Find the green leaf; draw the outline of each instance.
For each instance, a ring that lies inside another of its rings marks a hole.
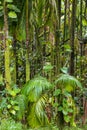
[[[8,8],[15,11],[16,12],[20,12],[20,11],[16,6],[12,4],[8,4],[7,7]]]
[[[12,0],[5,0],[5,2],[12,3],[14,1]]]
[[[16,111],[14,110],[10,110],[10,113],[14,115],[16,114]]]
[[[69,113],[67,111],[63,109],[63,111],[62,111],[64,115],[67,115]]]
[[[82,22],[83,26],[87,26],[87,19],[83,17]]]
[[[72,92],[74,88],[70,85],[67,85],[65,89],[67,90],[65,91]]]
[[[13,11],[10,11],[8,14],[9,17],[12,18],[17,18],[17,14]]]
[[[7,107],[9,110],[11,107],[10,103]]]
[[[3,8],[3,6],[0,6],[0,10],[4,9]]]
[[[62,69],[61,67],[61,71],[65,74],[69,73],[68,72],[68,68],[67,67],[63,67]]]
[[[3,11],[1,9],[0,13],[0,17],[4,15]]]
[[[57,96],[60,94],[61,94],[61,90],[60,89],[56,89],[58,90],[55,90],[54,94],[52,95]]]
[[[13,105],[17,102],[12,100],[10,101],[11,103],[11,105]]]
[[[20,90],[19,88],[15,88],[13,91],[17,94],[21,91]]]
[[[48,64],[44,66],[43,69],[43,70],[48,71],[52,70],[53,68],[54,67],[50,64]]]
[[[64,116],[64,119],[67,123],[70,122],[70,117],[68,116]]]
[[[63,109],[62,105],[61,107],[60,105],[58,108],[58,111],[62,111]]]
[[[2,98],[2,100],[0,102],[0,109],[7,108],[7,99],[6,98]]]
[[[19,110],[19,106],[15,106],[13,107],[15,110]]]
[[[71,108],[69,108],[68,111],[69,113],[73,113],[73,109]]]
[[[54,107],[58,107],[58,103],[54,103],[53,106]]]
[[[11,90],[10,89],[8,93],[12,96],[15,97],[16,95],[15,91]]]
[[[65,91],[64,90],[64,95],[67,97],[71,97],[71,94],[69,92]]]

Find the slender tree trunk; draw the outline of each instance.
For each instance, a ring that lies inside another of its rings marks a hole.
[[[71,51],[72,49],[70,60],[70,74],[73,75],[74,75],[74,60],[75,58],[74,45],[75,32],[75,28],[76,14],[76,0],[73,0],[72,3],[72,15],[71,28],[71,34],[70,38],[71,46]]]
[[[28,8],[29,6],[29,0],[26,0],[26,83],[29,79],[30,81],[30,69],[29,56],[29,12],[28,14],[29,10]]]
[[[55,71],[56,75],[57,76],[60,72],[61,63],[60,56],[60,45],[61,47],[60,42],[60,36],[61,22],[61,0],[57,0],[57,6],[58,12],[58,16],[56,28],[56,36],[55,40],[56,44],[56,54],[55,58],[56,64],[56,73]],[[64,123],[63,115],[62,112],[58,112],[58,111],[56,108],[55,111],[57,114],[57,126],[58,126],[60,130],[62,130]],[[58,99],[59,98],[55,98],[55,102],[59,103],[60,102],[60,98]],[[57,85],[55,89],[58,89],[58,85]]]
[[[65,6],[65,10],[64,19],[64,24],[63,37],[63,42],[62,53],[63,58],[64,56],[64,42],[66,38],[66,19],[67,13],[66,15],[67,9],[67,0],[65,0],[65,4],[64,2]],[[62,61],[62,66],[63,66],[65,61]]]
[[[8,31],[8,24],[7,13],[7,9],[5,0],[4,1],[4,40],[5,54],[5,78],[6,84],[6,88],[9,89],[11,84],[11,80],[10,67],[10,55],[9,57],[10,53],[9,46]]]
[[[46,44],[44,44],[43,47],[43,67],[44,67],[46,60]],[[46,27],[44,27],[44,41],[48,40],[47,39],[46,34]],[[44,69],[43,71],[43,76],[45,76]]]
[[[67,6],[67,0],[65,0],[65,4],[64,2],[65,6],[65,10],[64,19],[64,30],[63,35],[63,39],[65,42],[66,34],[66,18]]]
[[[82,41],[82,0],[80,2],[80,37]],[[80,51],[81,49],[80,54],[82,58],[83,53],[82,55],[82,48],[83,50],[82,44],[81,42],[80,47]],[[82,76],[82,61],[80,66],[81,68],[80,74],[81,72],[81,78]]]
[[[55,54],[56,52],[55,57],[56,68],[55,69],[56,75],[58,75],[60,70],[60,28],[61,14],[61,0],[58,0],[57,3],[58,15],[57,24],[55,30],[55,44],[56,42],[55,46],[55,50],[56,51]]]

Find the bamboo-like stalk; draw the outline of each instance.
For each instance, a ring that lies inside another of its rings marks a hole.
[[[27,49],[29,49],[28,45],[29,47],[29,18],[28,7],[29,3],[28,0],[26,0],[26,83],[29,79],[30,81],[30,69],[29,56],[29,50]]]
[[[7,13],[7,9],[5,0],[4,1],[4,39],[5,51],[5,55],[4,53],[5,59],[5,78],[6,84],[6,88],[9,89],[11,84],[11,80],[10,67],[10,59],[9,55],[10,55],[9,45],[8,32],[8,24]]]

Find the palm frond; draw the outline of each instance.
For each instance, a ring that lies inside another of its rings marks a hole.
[[[17,113],[17,117],[20,121],[22,119],[24,114],[25,114],[25,110],[27,109],[28,103],[26,98],[25,95],[18,95],[18,98],[17,96],[16,100],[18,103],[19,111]]]
[[[48,91],[51,87],[52,86],[51,83],[48,82],[46,78],[40,76],[40,77],[35,78],[26,83],[22,90],[22,93],[27,96],[28,96],[28,100],[29,102],[33,102],[37,101],[40,97],[42,93],[46,92],[47,89]]]
[[[45,109],[45,103],[47,99],[47,93],[46,95],[47,90],[51,89],[51,85],[52,87],[51,83],[48,82],[46,78],[40,76],[38,77],[37,77],[31,80],[26,83],[22,90],[22,94],[24,94],[27,98],[29,106],[28,105],[29,111],[27,108],[28,113],[26,114],[28,114],[28,118],[27,119],[29,123],[29,124],[32,128],[37,127],[43,126],[48,124],[48,122],[49,122],[44,109]]]
[[[64,74],[60,75],[60,76],[55,82],[56,85],[57,83],[60,88],[61,88],[61,87],[66,89],[67,91],[71,91],[75,90],[73,89],[77,87],[81,89],[82,89],[82,86],[80,82],[74,77],[68,74]]]
[[[44,94],[40,99],[39,97],[39,100],[37,102],[33,103],[32,107],[30,103],[30,105],[31,107],[29,111],[28,121],[30,126],[33,128],[35,127],[36,129],[36,127],[45,126],[49,124],[49,123],[48,119],[44,110],[46,97],[45,96]]]

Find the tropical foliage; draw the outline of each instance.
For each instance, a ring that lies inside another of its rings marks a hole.
[[[87,62],[87,0],[38,0],[0,0],[0,123],[1,121],[0,129],[4,130],[17,129],[28,129],[26,128],[45,129],[69,129],[68,125],[72,127],[77,127],[87,123],[87,68],[86,70]],[[8,119],[8,124],[6,123]],[[70,129],[76,129],[72,128]]]

